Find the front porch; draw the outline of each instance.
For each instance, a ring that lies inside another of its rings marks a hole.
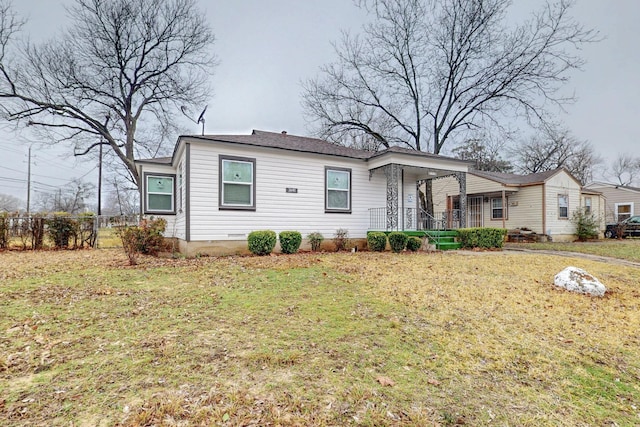
[[[455,209],[439,212],[435,212],[431,215],[421,208],[404,208],[399,210],[398,215],[399,217],[397,221],[391,221],[388,208],[369,208],[369,231],[417,231],[440,230],[454,230],[463,227],[461,219],[462,215],[461,209]]]

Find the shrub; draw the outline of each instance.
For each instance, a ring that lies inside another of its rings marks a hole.
[[[308,235],[307,238],[308,239],[310,244],[313,251],[318,251],[322,242],[324,238],[322,234],[318,232],[313,232]]]
[[[333,240],[336,250],[337,251],[345,250],[346,249],[349,242],[348,235],[348,230],[346,229],[341,229],[343,228],[336,230]]]
[[[387,241],[387,235],[383,232],[369,232],[367,235],[367,242],[369,250],[374,251],[381,252],[385,250]]]
[[[249,233],[248,238],[248,248],[253,254],[258,255],[266,255],[270,254],[273,250],[276,244],[277,236],[275,232],[271,230],[260,230]]]
[[[571,221],[575,225],[576,229],[575,233],[579,241],[585,241],[589,239],[597,238],[599,232],[599,228],[598,221],[592,213],[587,213],[584,209],[579,209],[573,212]]]
[[[407,244],[408,239],[407,235],[401,232],[391,232],[388,236],[389,243],[393,252],[398,253],[404,250]]]
[[[419,237],[412,236],[408,238],[406,246],[407,249],[413,252],[418,251],[422,246],[422,241]]]
[[[465,248],[502,248],[507,230],[499,228],[467,228],[458,230],[458,237],[462,247]]]
[[[167,224],[165,219],[162,218],[154,220],[143,219],[138,226],[129,226],[125,225],[117,227],[116,233],[121,239],[123,247],[131,265],[137,264],[137,254],[141,253],[151,255],[156,255],[167,247],[163,234]]]
[[[293,254],[298,251],[302,241],[302,236],[300,232],[294,231],[282,231],[279,235],[280,244],[282,252],[286,254]]]
[[[2,212],[0,215],[0,249],[4,249],[8,247],[9,240],[10,220],[7,212]]]
[[[56,249],[68,248],[70,239],[74,231],[74,226],[73,221],[66,212],[55,212],[53,217],[47,220],[48,230],[49,235],[53,242]]]

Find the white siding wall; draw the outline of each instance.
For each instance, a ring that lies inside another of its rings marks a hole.
[[[332,238],[338,228],[348,228],[350,238],[365,238],[369,223],[369,208],[386,206],[386,180],[383,173],[375,173],[370,180],[366,162],[329,156],[302,154],[258,147],[249,149],[245,146],[206,144],[191,142],[190,190],[191,202],[191,241],[243,240],[252,230],[271,229],[278,233],[284,230],[297,230],[305,236],[310,232],[319,231],[327,238]],[[218,180],[219,154],[242,157],[254,158],[256,162],[256,211],[242,211],[218,210]],[[352,169],[352,214],[324,213],[325,166]],[[297,188],[297,193],[286,193],[286,188]]]
[[[154,214],[146,216],[157,218],[164,218],[167,222],[166,229],[164,235],[168,237],[176,237],[179,231],[177,219],[177,215],[163,215]],[[176,170],[170,166],[149,164],[145,164],[142,169],[143,173],[143,178],[144,180],[144,175],[156,173],[163,174],[170,174],[172,175],[176,174]],[[177,211],[177,198],[174,197],[174,202],[176,205],[176,213]],[[177,174],[175,179],[176,187],[177,192]],[[140,203],[145,203],[144,196]],[[146,186],[146,179],[143,185]],[[182,230],[184,233],[184,228]]]

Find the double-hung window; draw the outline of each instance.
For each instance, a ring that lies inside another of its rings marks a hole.
[[[558,215],[559,219],[568,219],[568,210],[569,212],[568,206],[569,202],[568,195],[564,194],[559,194],[558,197]]]
[[[351,169],[325,167],[325,212],[338,213],[351,213]]]
[[[219,209],[255,210],[255,159],[244,158],[225,156],[219,156]]]
[[[503,199],[501,198],[492,198],[491,201],[491,216],[492,220],[502,219],[506,219],[507,217],[506,212],[503,206]]]
[[[175,212],[174,200],[175,186],[175,175],[155,174],[145,174],[145,186],[146,190],[145,199],[145,213],[168,214],[174,214]]]
[[[590,215],[592,212],[592,198],[590,197],[585,197],[584,202],[584,212],[586,215]]]

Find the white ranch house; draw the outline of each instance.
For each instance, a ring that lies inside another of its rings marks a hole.
[[[362,245],[368,230],[418,230],[430,225],[420,210],[418,187],[425,180],[451,176],[459,194],[465,194],[469,162],[395,147],[376,153],[339,146],[322,140],[279,133],[255,131],[248,135],[179,136],[172,157],[136,161],[143,182],[141,199],[144,215],[166,218],[168,223],[165,235],[178,239],[180,251],[190,256],[197,254],[226,254],[247,251],[247,235],[254,230],[270,229],[278,233],[285,230],[300,231],[304,237],[313,232],[321,232],[329,242],[339,228],[348,230],[350,238]],[[456,225],[465,226],[464,202]]]

